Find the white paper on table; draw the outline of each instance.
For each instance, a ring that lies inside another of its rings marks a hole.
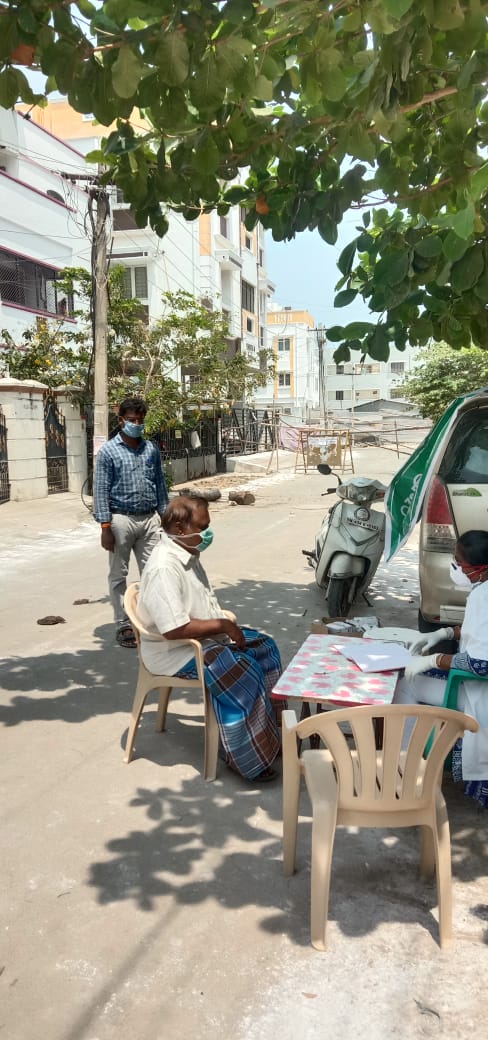
[[[411,660],[411,653],[402,644],[377,642],[370,640],[358,641],[351,645],[348,641],[334,643],[333,649],[338,650],[343,656],[352,661],[364,672],[373,672],[393,670],[407,667]]]

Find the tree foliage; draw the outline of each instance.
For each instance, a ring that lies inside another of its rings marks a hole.
[[[488,386],[488,352],[478,347],[454,349],[445,344],[435,344],[431,348],[423,350],[419,355],[419,364],[407,378],[401,388],[402,395],[416,404],[422,416],[430,418],[435,422],[440,418],[450,403],[456,398],[474,390]]]
[[[336,360],[347,360],[353,350],[385,361],[390,347],[444,340],[457,347],[488,346],[487,161],[488,105],[485,101],[488,64],[486,2],[480,0],[297,0],[106,0],[102,3],[13,0],[4,4],[0,45],[0,104],[11,107],[19,96],[29,103],[39,99],[14,61],[32,63],[47,76],[46,91],[58,89],[78,112],[92,112],[102,125],[118,124],[96,156],[133,206],[140,227],[148,220],[160,235],[166,232],[168,207],[190,219],[215,206],[223,214],[236,202],[246,207],[248,229],[260,220],[278,241],[288,239],[303,229],[317,229],[326,242],[334,244],[343,215],[352,209],[364,210],[354,239],[341,254],[336,307],[343,307],[360,295],[370,307],[372,321],[335,326],[329,337],[339,345]],[[385,204],[372,218],[369,207]],[[243,185],[233,183],[241,171]]]
[[[257,386],[263,385],[273,372],[269,352],[263,351],[259,358],[250,360],[240,353],[236,353],[228,337],[228,326],[221,312],[209,310],[190,294],[183,292],[163,294],[164,314],[158,321],[148,324],[140,319],[141,301],[125,298],[123,286],[123,267],[110,270],[109,279],[108,395],[110,404],[115,408],[126,395],[145,397],[149,407],[146,424],[149,434],[167,425],[181,424],[185,416],[194,421],[204,405],[220,409],[239,399],[251,397]],[[16,343],[5,329],[1,333],[7,345],[0,358],[14,379],[37,379],[50,387],[71,386],[73,394],[84,409],[90,409],[93,398],[92,337],[90,308],[91,296],[91,278],[85,270],[76,268],[62,271],[61,288],[68,292],[76,292],[82,303],[77,313],[78,329],[74,333],[60,321],[41,320],[23,332],[20,343]]]

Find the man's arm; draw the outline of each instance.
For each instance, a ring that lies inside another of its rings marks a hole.
[[[111,519],[111,511],[109,503],[109,498],[112,480],[112,462],[110,458],[106,456],[102,449],[100,450],[95,459],[94,500],[94,518],[100,523],[110,523]]]
[[[157,502],[157,510],[159,514],[162,514],[165,510],[169,502],[169,499],[161,462],[161,454],[157,446],[153,445],[156,453],[155,466],[155,479]]]
[[[246,642],[245,637],[241,629],[232,621],[228,618],[214,618],[206,620],[193,619],[181,626],[168,632],[163,633],[164,637],[169,640],[186,639],[184,638],[202,639],[225,634],[242,650],[246,648]]]

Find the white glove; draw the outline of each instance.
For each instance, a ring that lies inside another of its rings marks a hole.
[[[410,651],[412,655],[416,655],[420,654],[424,655],[434,648],[441,640],[454,638],[454,631],[452,627],[443,627],[428,635],[423,635],[415,642],[410,647]]]
[[[429,656],[413,656],[407,667],[405,669],[405,677],[407,680],[411,680],[417,676],[433,668],[437,668],[437,654],[433,654]]]

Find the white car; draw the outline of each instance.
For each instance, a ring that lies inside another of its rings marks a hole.
[[[422,511],[419,551],[420,598],[419,631],[427,631],[442,626],[462,623],[467,593],[454,586],[449,577],[449,568],[457,538],[468,530],[488,530],[488,387],[463,405],[450,432],[437,466],[437,471],[427,488]]]

